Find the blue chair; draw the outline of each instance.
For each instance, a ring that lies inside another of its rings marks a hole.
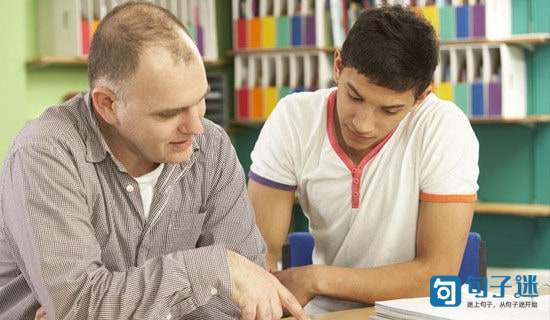
[[[474,232],[470,232],[468,238],[464,254],[459,273],[459,276],[463,283],[471,276],[477,277],[482,276],[486,276],[486,252],[485,243],[479,234]],[[312,264],[312,253],[314,245],[314,237],[308,232],[293,232],[288,235],[288,241],[283,248],[283,268],[302,266]]]

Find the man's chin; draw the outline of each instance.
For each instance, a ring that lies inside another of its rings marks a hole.
[[[167,163],[172,164],[176,164],[181,163],[187,161],[191,157],[192,151],[193,150],[186,150],[176,153],[172,154],[167,157],[166,158],[164,162]]]

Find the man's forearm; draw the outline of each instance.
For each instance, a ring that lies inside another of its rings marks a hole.
[[[360,269],[318,265],[311,266],[310,274],[313,278],[313,290],[315,295],[321,295],[339,299],[356,301],[364,303],[373,303],[377,301],[410,297],[429,296],[429,281],[432,274],[451,274],[456,273],[453,267],[439,265],[433,262],[418,260],[379,267]]]

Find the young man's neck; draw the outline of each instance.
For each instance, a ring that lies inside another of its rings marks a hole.
[[[348,157],[352,160],[355,165],[358,165],[362,160],[374,147],[374,146],[361,150],[354,149],[347,145],[343,137],[340,125],[338,118],[337,108],[335,108],[334,117],[332,120],[335,126],[333,126],[338,143],[342,148]]]

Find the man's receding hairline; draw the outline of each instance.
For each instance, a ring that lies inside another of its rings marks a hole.
[[[167,50],[172,57],[174,64],[182,63],[187,64],[192,63],[194,59],[202,60],[199,53],[193,47],[193,42],[188,32],[181,22],[164,9],[149,3],[137,2],[132,2],[121,5],[110,13],[102,23],[101,31],[102,37],[108,41],[124,36],[125,29],[130,28],[134,25],[146,23],[150,19],[156,28],[148,29],[142,37],[132,33],[130,37],[135,36],[139,37],[141,46],[136,55],[137,63],[135,69],[130,74],[119,77],[107,71],[100,72],[90,84],[92,88],[103,79],[120,87],[133,79],[142,62],[143,56],[150,50],[157,48]],[[158,38],[153,35],[159,34]],[[147,35],[148,31],[152,32]]]

